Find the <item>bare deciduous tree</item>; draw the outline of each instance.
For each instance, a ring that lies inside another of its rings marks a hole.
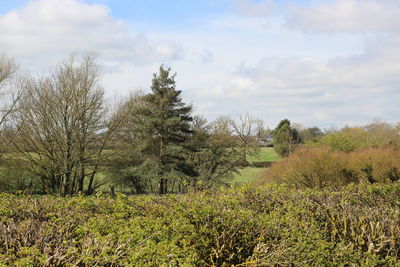
[[[13,60],[4,55],[0,55],[0,85],[2,88],[3,83],[13,75],[17,70],[17,66]]]
[[[232,120],[230,121],[233,131],[233,133],[236,137],[238,141],[238,148],[240,149],[241,159],[243,162],[247,162],[246,159],[246,155],[252,155],[256,156],[259,152],[260,142],[263,136],[264,128],[262,120],[256,119],[247,114],[240,117],[238,121]]]
[[[73,57],[59,64],[52,72],[51,76],[39,80],[29,79],[24,84],[25,96],[18,105],[18,111],[15,117],[15,122],[19,130],[19,137],[13,142],[16,149],[31,163],[33,171],[42,178],[43,189],[65,195],[84,191],[85,180],[88,180],[87,192],[93,193],[94,179],[105,146],[114,127],[107,124],[107,110],[104,106],[103,95],[103,90],[99,84],[99,70],[94,55],[86,55],[80,64],[76,64]]]
[[[0,55],[0,89],[1,101],[2,107],[0,113],[0,128],[1,132],[0,136],[1,140],[0,147],[0,157],[2,157],[4,153],[8,148],[11,141],[15,134],[12,130],[7,127],[6,122],[10,115],[15,109],[17,103],[21,96],[22,92],[15,89],[11,86],[10,90],[6,90],[7,85],[11,85],[11,82],[18,68],[14,60],[4,55]]]

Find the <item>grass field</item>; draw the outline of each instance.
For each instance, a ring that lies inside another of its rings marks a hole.
[[[280,156],[276,153],[273,147],[262,147],[258,156],[248,156],[247,159],[250,162],[265,161],[269,161],[273,162],[278,161],[280,160]]]
[[[234,178],[231,183],[237,185],[238,185],[249,182],[255,181],[261,174],[265,169],[263,168],[250,167],[246,167],[239,171],[239,173],[235,174],[234,173]]]
[[[265,169],[265,168],[250,167],[246,167],[239,171],[239,173],[234,175],[234,179],[232,180],[232,184],[238,185],[249,182],[255,181],[261,174]],[[260,149],[260,152],[258,156],[250,156],[246,159],[250,162],[265,161],[275,162],[280,160],[280,157],[275,151],[272,147],[264,147]]]

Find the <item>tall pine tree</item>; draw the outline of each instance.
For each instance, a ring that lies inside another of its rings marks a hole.
[[[140,106],[134,111],[137,119],[135,128],[138,139],[137,148],[140,156],[142,157],[141,172],[146,173],[148,178],[152,177],[156,179],[158,184],[158,193],[165,194],[174,190],[174,187],[183,181],[185,176],[191,173],[191,169],[186,162],[186,157],[188,150],[187,144],[192,132],[190,129],[191,115],[192,107],[182,102],[181,91],[176,89],[176,74],[171,74],[171,68],[165,69],[162,65],[158,73],[154,73],[151,88],[152,92],[144,96],[143,101],[144,104]]]

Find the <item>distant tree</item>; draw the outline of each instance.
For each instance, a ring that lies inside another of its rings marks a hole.
[[[237,149],[239,150],[241,157],[241,161],[243,164],[247,165],[246,157],[250,155],[253,156],[257,156],[259,152],[259,149],[261,145],[261,140],[263,136],[264,130],[263,124],[262,120],[254,119],[251,115],[246,114],[246,115],[240,117],[238,121],[230,120],[231,125],[233,130],[233,134],[236,139],[238,144]]]
[[[287,119],[285,119],[280,121],[280,122],[273,132],[274,148],[277,153],[282,156],[286,156],[293,152],[296,147],[296,145],[300,143],[300,138],[299,134],[297,130],[291,127],[290,121]]]
[[[396,128],[396,125],[391,124],[383,121],[377,120],[365,125],[364,129],[368,137],[367,136],[368,142],[368,147],[379,147],[383,145],[388,144],[398,143],[400,140],[400,134]]]
[[[93,55],[86,55],[80,64],[76,64],[73,57],[59,64],[53,71],[51,76],[39,80],[29,79],[24,84],[24,96],[18,104],[18,110],[15,114],[15,123],[19,132],[18,136],[13,143],[15,149],[20,153],[21,157],[29,161],[32,167],[31,171],[41,178],[43,190],[58,193],[65,195],[84,191],[85,181],[87,185],[86,191],[91,194],[94,189],[94,178],[97,171],[103,150],[114,127],[108,127],[107,112],[103,100],[103,90],[99,83],[99,71]]]
[[[318,141],[324,134],[322,130],[320,128],[316,127],[308,127],[310,128],[297,129],[301,139],[302,143],[314,143]]]
[[[194,118],[192,125],[193,135],[191,141],[191,147],[192,149],[189,158],[195,172],[195,176],[190,179],[189,187],[195,190],[209,189],[219,185],[227,185],[232,178],[240,164],[240,154],[237,148],[237,143],[232,137],[230,127],[230,120],[226,117],[221,117],[210,124],[203,118],[198,116]]]
[[[233,131],[231,121],[232,120],[230,117],[226,116],[219,116],[218,118],[214,120],[210,126],[212,131],[215,133],[221,134],[225,136],[229,136],[232,137],[233,133]]]

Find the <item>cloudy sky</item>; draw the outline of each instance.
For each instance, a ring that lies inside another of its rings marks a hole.
[[[177,72],[178,88],[182,90],[185,102],[194,104],[196,114],[201,114],[211,120],[221,115],[237,116],[248,113],[265,121],[266,125],[274,127],[283,117],[304,125],[323,127],[363,124],[378,119],[394,122],[399,121],[400,107],[400,0],[189,0],[0,0],[0,52],[16,58],[23,72],[31,72],[40,75],[72,53],[98,52],[103,72],[103,84],[110,99],[127,95],[130,91],[138,89],[149,90],[152,74],[163,63]]]

